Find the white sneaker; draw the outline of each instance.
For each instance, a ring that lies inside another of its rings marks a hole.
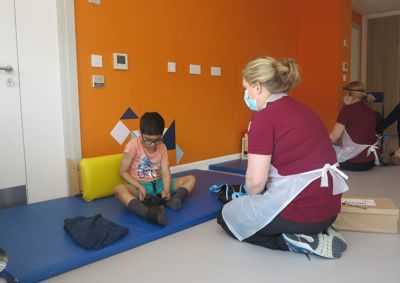
[[[341,250],[344,251],[345,251],[347,247],[347,243],[344,238],[343,235],[331,227],[328,227],[325,232],[327,233],[325,234],[331,235],[337,238],[338,238]]]
[[[338,238],[334,236],[321,233],[317,234],[309,235],[299,234],[295,234],[283,233],[283,237],[290,251],[298,253],[313,254],[321,257],[328,258],[340,258],[342,250],[340,249],[341,245]]]
[[[8,258],[6,252],[2,249],[0,247],[0,272],[2,272],[5,268],[6,267],[8,262]]]

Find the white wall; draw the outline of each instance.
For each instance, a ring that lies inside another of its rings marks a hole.
[[[17,37],[20,77],[21,101],[25,151],[26,157],[27,184],[28,202],[31,203],[66,196],[68,191],[67,186],[66,153],[64,130],[63,101],[63,86],[62,81],[60,45],[58,17],[57,10],[57,1],[51,0],[15,0],[16,6],[16,19]]]
[[[350,81],[360,81],[360,70],[361,66],[360,62],[361,54],[361,33],[360,28],[357,24],[356,26],[353,22],[351,36],[351,68]]]

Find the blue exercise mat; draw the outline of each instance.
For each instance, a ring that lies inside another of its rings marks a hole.
[[[243,177],[215,172],[196,170],[191,170],[174,175],[174,177],[191,174],[196,176],[197,182],[195,189],[183,203],[180,211],[173,211],[166,208],[166,213],[168,221],[167,226],[163,227],[149,223],[129,211],[113,196],[88,202],[83,201],[80,197],[69,197],[6,209],[0,211],[0,247],[6,251],[9,258],[7,271],[21,282],[37,282],[71,270],[132,248],[215,218],[223,204],[216,199],[216,195],[208,191],[211,185],[223,183],[234,184],[244,183]],[[126,236],[110,245],[98,250],[87,250],[77,245],[73,240],[63,229],[64,219],[79,216],[92,216],[99,213],[105,218],[130,229]]]
[[[236,160],[213,164],[209,165],[209,170],[221,171],[226,172],[240,174],[244,175],[246,174],[247,166],[247,160],[240,159],[236,159]]]

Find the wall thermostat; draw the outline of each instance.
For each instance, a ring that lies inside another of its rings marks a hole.
[[[114,69],[125,70],[129,69],[128,68],[128,58],[127,54],[119,53],[113,53],[114,65]]]
[[[104,87],[104,76],[102,75],[92,75],[92,87],[96,88],[100,88]]]

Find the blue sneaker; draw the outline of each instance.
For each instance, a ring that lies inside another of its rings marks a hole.
[[[0,273],[6,268],[8,261],[8,257],[6,253],[3,249],[0,248]]]
[[[343,252],[344,251],[347,249],[347,243],[341,233],[340,233],[333,228],[332,227],[328,227],[325,232],[326,234],[331,235],[335,237],[339,240],[340,248]]]
[[[313,254],[325,258],[329,258],[331,259],[336,258],[340,258],[342,251],[340,247],[339,239],[334,236],[320,233],[318,234],[307,235],[301,234],[295,234],[283,233],[283,238],[288,247],[290,251],[298,253]]]

